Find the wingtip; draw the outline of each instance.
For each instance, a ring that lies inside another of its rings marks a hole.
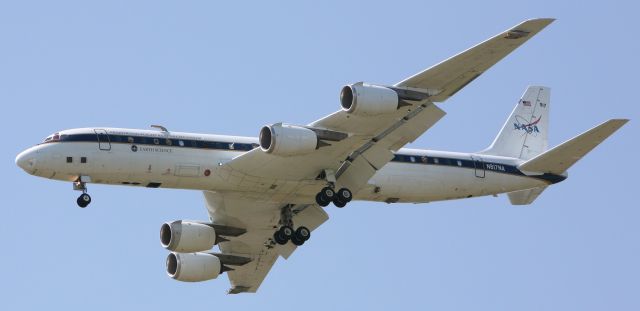
[[[595,127],[612,127],[616,129],[614,130],[617,130],[624,126],[631,119],[621,118],[617,118],[613,119],[610,119],[603,122],[597,126]]]
[[[522,31],[530,33],[534,35],[536,34],[553,22],[556,19],[552,18],[537,18],[531,19],[526,20],[511,28],[510,31]]]
[[[522,22],[525,23],[544,23],[547,25],[555,21],[557,19],[553,18],[532,18],[534,19],[529,19]]]
[[[630,121],[630,119],[624,118],[619,118],[615,119],[612,119],[609,121],[619,123],[622,125],[623,125]]]

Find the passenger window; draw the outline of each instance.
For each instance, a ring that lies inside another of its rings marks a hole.
[[[158,145],[159,143],[159,139],[155,138],[154,137],[153,142],[154,144]]]
[[[72,163],[73,162],[73,158],[71,157],[66,157],[66,162],[68,163]]]
[[[81,157],[81,163],[87,163],[87,158],[85,157]]]

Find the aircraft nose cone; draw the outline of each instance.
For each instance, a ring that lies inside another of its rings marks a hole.
[[[32,151],[30,150],[25,150],[16,156],[15,161],[16,165],[28,172],[29,172],[33,171],[35,163],[35,159],[32,156]]]

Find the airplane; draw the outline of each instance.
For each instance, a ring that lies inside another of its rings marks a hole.
[[[31,175],[74,183],[72,188],[81,192],[76,203],[84,209],[93,199],[87,192],[87,184],[100,184],[199,190],[203,192],[209,221],[178,220],[161,224],[160,245],[170,251],[166,260],[166,272],[174,280],[196,282],[214,279],[226,271],[231,285],[230,294],[256,292],[278,257],[287,258],[310,238],[312,232],[328,219],[325,209],[331,203],[340,208],[355,200],[392,203],[401,202],[419,203],[468,198],[506,193],[513,205],[531,204],[548,186],[565,180],[570,167],[625,124],[629,119],[611,119],[553,148],[548,148],[550,89],[544,86],[528,86],[492,144],[485,150],[473,153],[450,152],[404,148],[439,121],[446,114],[436,103],[444,102],[518,47],[555,20],[542,18],[525,21],[436,65],[392,85],[380,85],[360,82],[344,86],[340,94],[340,110],[306,125],[275,123],[262,127],[257,138],[176,132],[156,124],[149,130],[101,127],[70,129],[57,132],[16,156],[15,164]]]

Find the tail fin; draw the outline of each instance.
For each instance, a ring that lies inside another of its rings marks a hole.
[[[526,160],[530,159],[546,151],[548,147],[548,122],[550,98],[550,88],[541,86],[529,86],[505,123],[503,127],[489,148],[480,153],[518,158]]]
[[[592,150],[629,121],[628,119],[611,119],[555,147],[548,151],[533,158],[522,164],[518,167],[521,171],[547,173],[561,174]]]

